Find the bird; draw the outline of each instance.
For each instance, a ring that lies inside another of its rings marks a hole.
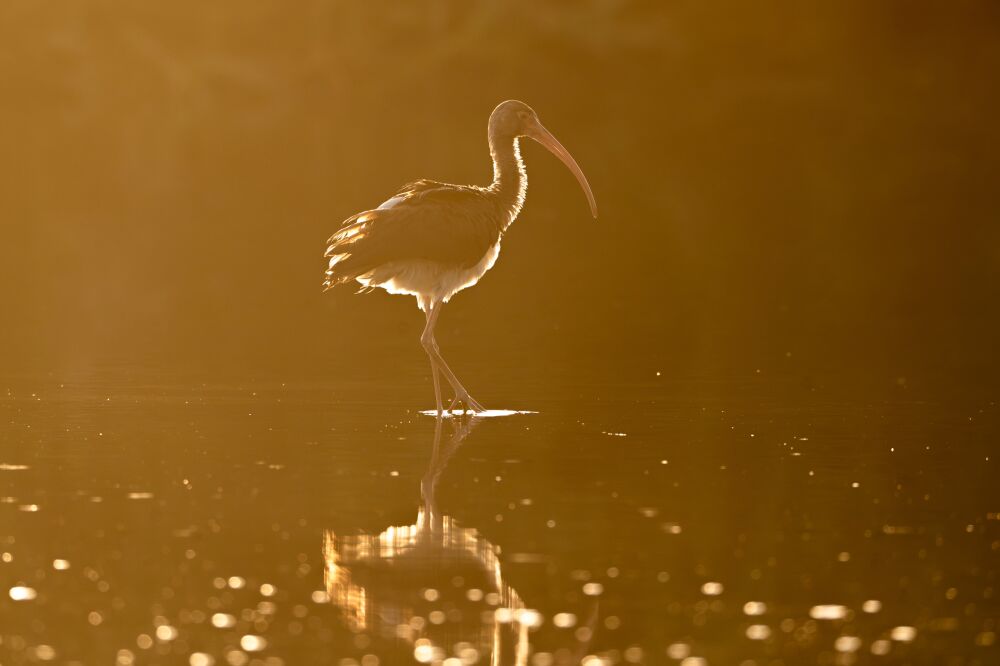
[[[563,162],[575,177],[586,196],[593,218],[597,219],[597,205],[587,178],[568,150],[543,126],[534,110],[522,101],[506,100],[494,108],[488,120],[488,141],[493,167],[493,181],[487,186],[449,184],[425,178],[408,183],[377,207],[346,218],[328,240],[325,255],[327,262],[323,291],[343,284],[360,283],[359,293],[380,288],[391,294],[413,295],[426,318],[420,341],[430,360],[437,414],[454,411],[459,404],[462,412],[486,412],[484,405],[473,398],[443,358],[434,334],[443,306],[457,293],[476,284],[494,265],[499,255],[501,241],[523,207],[527,188],[526,169],[520,153],[520,140],[527,137],[541,144]],[[447,410],[443,410],[440,376],[449,383],[455,395]]]

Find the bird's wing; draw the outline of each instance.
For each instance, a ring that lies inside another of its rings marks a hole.
[[[419,179],[405,184],[397,190],[394,197],[402,196],[408,198],[435,190],[448,190],[452,192],[472,191],[474,192],[479,191],[471,187],[462,187],[428,179]]]
[[[430,181],[417,181],[406,186],[379,208],[360,213],[347,219],[330,239],[326,254],[329,259],[328,286],[348,281],[386,263],[404,260],[424,260],[464,267],[475,265],[500,237],[499,212],[492,200],[477,188],[441,184]]]
[[[391,208],[404,201],[429,190],[441,188],[458,187],[427,179],[420,179],[408,183],[404,185],[395,192],[391,198],[379,205],[377,209],[384,209]]]

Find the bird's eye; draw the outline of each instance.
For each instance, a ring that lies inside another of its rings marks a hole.
[[[518,111],[518,116],[520,120],[525,121],[530,119],[530,114],[526,111]]]

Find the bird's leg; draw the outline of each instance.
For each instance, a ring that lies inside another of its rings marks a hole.
[[[431,358],[433,381],[435,396],[436,411],[439,418],[443,413],[443,407],[440,382],[440,374],[435,361]]]
[[[485,407],[471,396],[445,361],[439,351],[434,335],[434,328],[442,307],[441,303],[434,303],[431,308],[421,340],[428,353],[436,363],[438,368],[451,385],[456,394],[447,411],[452,411],[459,402],[463,403],[466,408],[475,411],[486,411]]]
[[[454,411],[456,406],[461,403],[463,406],[462,412],[472,411],[474,413],[488,411],[483,405],[473,398],[463,389],[464,393],[457,392],[450,404],[447,411]]]
[[[436,353],[436,344],[433,339],[433,334],[431,326],[431,308],[429,307],[426,316],[425,328],[420,340],[427,351],[431,366],[436,405],[436,412],[439,419],[443,413],[443,406],[441,394],[440,379],[440,373],[434,353],[428,347],[428,338]]]

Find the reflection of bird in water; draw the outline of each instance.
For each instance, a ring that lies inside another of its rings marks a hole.
[[[477,422],[475,418],[455,420],[453,436],[442,446],[443,419],[437,418],[431,462],[421,482],[421,503],[415,525],[390,527],[377,535],[339,536],[329,530],[324,536],[325,580],[330,601],[341,609],[353,629],[391,640],[401,639],[412,645],[417,660],[436,663],[453,654],[465,663],[526,664],[528,655],[528,631],[541,621],[537,612],[526,609],[517,592],[504,582],[497,547],[470,528],[461,527],[454,518],[440,514],[435,497],[436,486],[448,461]]]
[[[494,171],[493,183],[485,187],[447,184],[424,179],[407,184],[379,207],[349,217],[329,240],[326,255],[329,259],[325,282],[327,288],[357,280],[365,288],[380,287],[393,294],[413,294],[427,318],[421,341],[431,361],[437,411],[442,412],[439,372],[456,392],[449,411],[460,402],[474,411],[484,411],[482,405],[473,399],[441,356],[433,331],[443,305],[457,292],[475,284],[496,263],[503,234],[521,210],[527,187],[526,173],[519,151],[519,138],[529,136],[553,152],[572,171],[587,195],[592,214],[597,217],[596,203],[585,176],[569,152],[541,124],[535,112],[521,101],[504,101],[490,115],[488,136]]]

